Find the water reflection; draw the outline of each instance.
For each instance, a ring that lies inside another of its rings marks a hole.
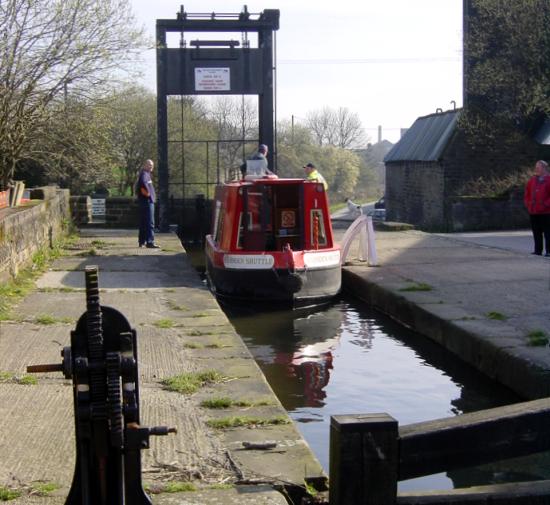
[[[262,369],[268,381],[327,471],[330,415],[341,414],[388,412],[402,425],[445,417],[518,402],[519,398],[506,388],[500,387],[435,344],[376,312],[351,300],[342,299],[330,307],[302,312],[282,311],[259,311],[248,308],[225,308],[237,331],[243,338]],[[443,489],[510,481],[548,478],[548,455],[541,455],[414,479],[400,483],[400,490]]]
[[[323,407],[326,396],[325,388],[328,384],[333,366],[333,353],[338,346],[343,315],[337,307],[331,307],[324,310],[314,309],[307,309],[299,311],[273,311],[258,313],[247,308],[224,307],[237,331],[244,339],[285,408],[290,411],[302,407]]]

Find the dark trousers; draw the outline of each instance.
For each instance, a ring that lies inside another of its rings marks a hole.
[[[139,236],[138,240],[140,246],[149,243],[154,243],[154,203],[151,202],[144,198],[139,198]]]
[[[546,253],[550,255],[550,214],[530,214],[530,220],[534,242],[534,254],[541,255],[543,251],[543,236],[544,238],[544,245]]]

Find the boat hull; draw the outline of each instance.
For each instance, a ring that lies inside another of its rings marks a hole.
[[[215,266],[207,255],[207,275],[211,287],[217,296],[237,300],[266,301],[287,304],[295,307],[322,303],[338,294],[341,287],[341,270],[340,265],[312,270],[304,269],[296,269],[292,271],[277,268],[261,269],[232,270]]]

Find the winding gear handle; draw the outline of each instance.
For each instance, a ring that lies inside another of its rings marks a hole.
[[[73,391],[76,443],[76,465],[72,485],[65,505],[151,505],[151,501],[144,491],[141,482],[141,450],[149,447],[149,437],[166,435],[177,432],[176,428],[164,426],[144,427],[139,424],[139,396],[137,346],[136,333],[122,314],[113,308],[99,305],[98,266],[86,267],[86,311],[79,319],[75,330],[71,332],[71,345],[62,349],[62,364],[29,365],[26,370],[31,373],[63,372],[64,376],[73,381]]]

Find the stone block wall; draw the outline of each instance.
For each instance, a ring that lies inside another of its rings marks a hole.
[[[105,225],[109,227],[122,228],[137,228],[139,225],[139,214],[137,201],[135,198],[127,197],[110,197],[106,199],[106,206]]]
[[[115,228],[139,228],[139,211],[136,199],[132,197],[107,197],[105,203],[105,215],[99,221],[91,216],[91,198],[87,196],[73,196],[71,200],[71,209],[74,223],[78,226],[91,226]],[[201,241],[209,231],[212,213],[210,200],[192,198],[183,200],[171,198],[169,202],[169,224],[177,225],[180,235],[191,241]],[[158,205],[156,211],[156,222],[158,226]]]
[[[80,226],[93,226],[119,228],[137,228],[139,224],[138,207],[136,199],[131,197],[107,197],[105,200],[105,216],[98,217],[92,215],[92,200],[90,196],[71,196],[71,211],[75,225]]]
[[[441,166],[435,162],[421,162],[408,161],[404,162],[394,162],[386,164],[386,220],[391,221],[410,223],[423,229],[430,230],[440,227],[444,219],[444,175]]]
[[[92,207],[91,198],[88,196],[70,196],[70,202],[71,214],[73,222],[78,225],[84,225],[89,224],[92,220]]]
[[[524,206],[522,195],[516,193],[507,198],[498,199],[494,198],[479,198],[455,197],[450,201],[449,222],[450,229],[455,232],[478,230],[500,230],[526,228],[530,228],[529,216]]]
[[[30,205],[15,209],[9,212],[5,210],[0,222],[0,282],[4,282],[15,276],[20,269],[29,265],[33,255],[44,247],[50,247],[66,234],[70,217],[69,191],[55,188],[41,188],[41,192],[31,193],[31,197],[41,194],[47,198],[39,202],[33,201]]]

